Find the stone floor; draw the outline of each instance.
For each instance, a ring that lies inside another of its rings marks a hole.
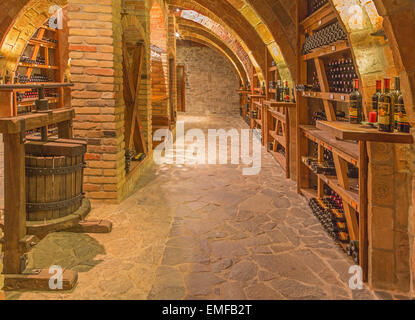
[[[30,254],[30,267],[47,268],[53,264],[79,271],[79,282],[73,292],[6,292],[6,299],[367,299],[392,298],[387,293],[375,293],[367,289],[351,291],[348,286],[350,275],[347,270],[353,263],[327,235],[308,207],[305,199],[297,194],[295,182],[286,179],[283,171],[266,152],[262,150],[262,171],[256,176],[242,176],[242,165],[156,165],[144,175],[133,195],[119,205],[96,206],[89,217],[108,219],[113,222],[113,231],[109,234],[86,234],[54,233],[45,238]],[[247,128],[239,116],[213,117],[181,116],[180,120],[185,120],[186,128],[200,128],[205,131],[209,128]]]

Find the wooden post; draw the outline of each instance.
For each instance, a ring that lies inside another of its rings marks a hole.
[[[4,222],[4,264],[3,273],[8,274],[17,274],[21,272],[21,256],[22,254],[20,241],[26,236],[26,202],[25,179],[25,152],[24,145],[21,141],[20,134],[4,134],[4,181],[5,185],[4,196],[5,205]]]
[[[368,280],[368,246],[369,248],[368,239],[368,226],[367,207],[368,203],[367,194],[367,177],[368,159],[366,141],[359,141],[359,198],[360,202],[359,223],[359,257],[360,265],[363,270],[363,279],[366,283]]]

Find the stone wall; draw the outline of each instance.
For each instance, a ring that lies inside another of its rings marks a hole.
[[[235,114],[239,112],[239,97],[236,91],[239,87],[239,79],[237,75],[227,59],[217,52],[210,48],[190,42],[185,41],[177,45],[177,64],[181,64],[185,66],[186,82],[186,112],[200,114],[225,113],[233,113]]]

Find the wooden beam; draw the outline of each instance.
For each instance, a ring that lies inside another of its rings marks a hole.
[[[329,88],[326,71],[325,69],[324,62],[319,58],[315,58],[314,60],[318,77],[319,79],[321,90],[324,92],[328,92]],[[336,121],[336,117],[333,104],[332,102],[327,100],[323,100],[323,103],[326,115],[328,121]]]
[[[26,200],[25,177],[25,150],[24,145],[21,141],[19,134],[4,134],[4,182],[6,187],[4,191],[5,210],[4,215],[4,260],[3,273],[8,274],[17,274],[25,267],[21,265],[21,257],[23,253],[20,241],[26,236]]]
[[[369,245],[368,240],[368,215],[367,208],[368,204],[367,191],[368,158],[366,142],[364,141],[359,141],[359,197],[360,201],[359,224],[359,257],[360,265],[363,270],[363,279],[366,283],[368,280],[368,249]]]

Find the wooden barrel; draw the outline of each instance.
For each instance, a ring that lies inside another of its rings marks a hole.
[[[75,212],[81,205],[84,196],[82,187],[83,181],[84,156],[86,149],[86,145],[74,140],[57,140],[50,142],[30,142],[25,144],[26,154],[25,162],[26,164],[26,203],[27,221],[47,221],[62,218]]]

